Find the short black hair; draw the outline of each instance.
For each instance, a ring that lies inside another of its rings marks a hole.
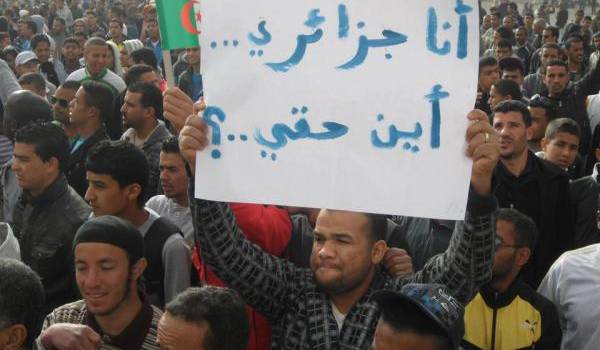
[[[501,39],[508,40],[511,44],[514,40],[514,34],[512,30],[506,27],[502,26],[501,26],[497,28],[496,31],[500,36]]]
[[[559,51],[560,54],[561,49],[559,45],[555,43],[546,43],[548,44],[544,44],[541,48],[542,50],[549,49],[554,49]]]
[[[525,74],[525,68],[523,63],[522,60],[516,57],[505,57],[499,61],[499,66],[500,70],[504,70],[513,71],[518,70],[520,71],[522,76],[526,75]]]
[[[532,96],[529,102],[529,108],[540,108],[545,110],[546,121],[549,122],[554,119],[558,117],[559,113],[557,104],[553,101],[547,97],[537,94]]]
[[[108,45],[105,39],[102,38],[97,36],[94,36],[86,40],[85,47],[86,48],[87,48],[91,46],[99,46],[108,47]]]
[[[168,153],[173,153],[180,154],[179,140],[178,140],[177,136],[172,136],[163,141],[163,142],[161,146],[161,152]]]
[[[559,132],[567,133],[576,136],[579,140],[581,137],[581,133],[580,128],[578,123],[573,120],[569,118],[559,118],[551,121],[548,125],[545,132],[545,138],[549,140],[554,139]]]
[[[34,50],[35,50],[40,43],[47,43],[50,47],[50,40],[47,36],[47,35],[43,33],[39,33],[39,34],[34,35],[31,40],[31,49]]]
[[[502,113],[517,112],[522,114],[524,124],[528,127],[531,126],[531,116],[530,112],[527,107],[523,102],[515,100],[507,100],[501,102],[494,107],[493,112],[494,116],[497,113]]]
[[[143,47],[145,48],[140,48],[133,51],[130,55],[130,59],[137,64],[141,63],[146,64],[152,67],[157,67],[158,63],[154,52],[151,48]]]
[[[150,107],[154,109],[154,113],[155,117],[159,119],[163,117],[163,98],[161,90],[153,84],[149,83],[141,82],[137,82],[132,84],[127,88],[128,92],[137,93],[141,94],[140,104],[145,108]]]
[[[533,252],[536,245],[538,234],[538,230],[534,221],[528,216],[515,209],[509,208],[504,208],[496,210],[496,221],[505,221],[514,225],[515,241],[516,245],[527,247]]]
[[[148,161],[144,153],[134,145],[124,140],[114,141],[105,140],[100,142],[91,149],[86,162],[86,170],[98,174],[109,175],[117,182],[121,188],[133,184],[138,184],[141,188],[140,196],[137,198],[138,206],[143,208],[144,202],[144,195],[148,180],[149,174],[149,166]]]
[[[66,38],[63,43],[63,48],[67,43],[73,44],[79,47],[80,47],[80,44],[78,40],[73,36]],[[83,33],[79,33],[84,36],[86,35]],[[73,34],[76,35],[77,33]]]
[[[93,81],[84,81],[81,86],[85,92],[85,102],[87,106],[97,108],[100,112],[101,119],[104,121],[110,116],[113,110],[114,104],[114,94],[108,87],[101,83]]]
[[[127,87],[128,86],[135,82],[139,81],[142,75],[150,72],[154,72],[155,70],[154,68],[148,65],[144,64],[135,64],[128,69],[125,75],[124,80],[124,81]]]
[[[512,43],[508,40],[504,39],[500,39],[497,44],[497,48],[510,48],[512,52]]]
[[[372,237],[374,243],[381,240],[386,240],[387,232],[388,228],[387,223],[388,223],[386,215],[367,213],[366,215],[368,219]]]
[[[66,81],[58,87],[65,89],[70,90],[78,90],[81,86],[81,82],[73,80],[70,80]]]
[[[579,43],[583,44],[583,41],[581,37],[579,36],[570,36],[565,42],[565,47],[568,51],[570,49],[573,44]]]
[[[436,341],[439,350],[452,350],[452,343],[448,336],[446,331],[437,323],[432,321],[431,317],[421,310],[418,306],[408,302],[399,302],[395,300],[393,301],[382,301],[378,303],[379,309],[381,312],[381,320],[397,332],[412,332],[424,336],[433,337]]]
[[[208,325],[207,335],[204,339],[204,348],[208,350],[246,350],[250,331],[249,321],[244,301],[233,289],[208,286],[200,288],[189,288],[178,295],[166,305],[165,311],[170,315],[196,325]]]
[[[55,16],[53,20],[53,21],[57,21],[61,22],[63,26],[66,26],[66,22],[65,19],[61,18],[63,17]]]
[[[553,59],[549,61],[542,67],[542,72],[545,76],[548,67],[555,66],[560,66],[565,68],[566,72],[570,71],[569,70],[568,65],[565,61],[558,59]]]
[[[35,340],[41,331],[44,318],[45,299],[44,288],[38,275],[28,266],[16,260],[4,258],[0,258],[0,298],[0,329],[6,328],[13,325],[22,324],[27,330],[27,336],[25,344],[25,348],[32,348]]]
[[[52,121],[53,117],[52,108],[48,101],[30,91],[20,90],[10,94],[4,106],[4,133],[11,140],[14,136],[14,132],[33,121]]]
[[[498,62],[496,58],[488,56],[489,57],[484,57],[480,58],[479,63],[479,71],[483,70],[482,69],[482,68],[490,66],[494,66],[498,65]]]
[[[32,122],[19,129],[15,133],[15,143],[23,143],[34,146],[35,153],[42,161],[47,162],[52,158],[56,158],[59,164],[59,169],[62,173],[66,170],[69,158],[69,143],[67,135],[62,128],[50,122],[46,122],[40,123],[36,122]]]
[[[45,90],[46,88],[46,81],[42,74],[40,73],[34,72],[30,72],[32,73],[27,73],[18,78],[18,82],[21,86],[26,85],[33,85],[35,86],[37,90]]]
[[[85,39],[88,39],[88,35],[86,33],[82,32],[77,32],[73,34],[73,36],[74,38],[79,37],[81,37]],[[78,43],[79,45],[79,42]]]
[[[558,38],[559,34],[559,29],[557,27],[553,26],[548,26],[543,29],[543,30],[547,30],[550,31],[553,37]]]
[[[503,96],[511,96],[511,100],[522,100],[522,94],[519,86],[514,80],[501,79],[493,83],[494,88],[497,93]]]

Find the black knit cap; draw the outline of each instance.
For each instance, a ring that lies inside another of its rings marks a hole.
[[[78,230],[73,241],[73,252],[78,244],[83,243],[103,243],[116,246],[126,251],[133,263],[143,257],[143,238],[140,232],[129,222],[120,218],[113,216],[100,216],[102,217],[93,218],[84,223]]]

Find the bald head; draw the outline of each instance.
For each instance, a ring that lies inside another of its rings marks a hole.
[[[20,90],[13,93],[8,97],[4,110],[3,130],[5,135],[10,139],[12,139],[16,130],[31,122],[36,120],[45,121],[51,121],[53,117],[50,104],[44,99],[30,91]]]

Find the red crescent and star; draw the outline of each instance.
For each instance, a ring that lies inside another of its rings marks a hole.
[[[198,1],[194,0],[189,0],[183,7],[180,15],[182,26],[188,33],[193,34],[200,34],[200,30],[196,29],[189,16],[190,12],[194,11],[194,4]],[[196,15],[196,20],[198,26],[201,22],[202,17],[201,13],[197,12]]]

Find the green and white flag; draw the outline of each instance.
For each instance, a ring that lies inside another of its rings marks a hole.
[[[201,15],[195,11],[194,6],[198,0],[156,0],[157,10],[162,42],[162,48],[166,50],[181,49],[199,46],[198,36],[199,32],[197,23],[200,22]]]

